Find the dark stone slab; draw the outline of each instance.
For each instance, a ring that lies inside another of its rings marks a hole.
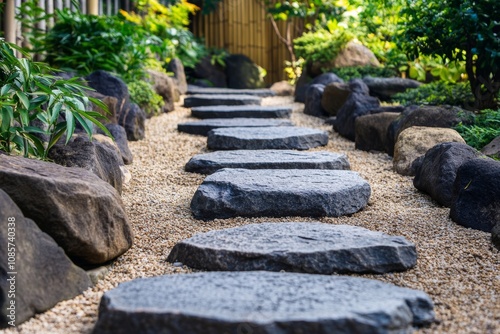
[[[195,95],[187,96],[184,100],[184,107],[189,108],[193,107],[206,106],[229,105],[261,105],[261,98],[257,96],[247,95],[213,95]]]
[[[204,219],[226,218],[239,216],[254,217],[267,217],[304,216],[310,217],[331,216],[337,217],[354,213],[365,207],[370,196],[371,190],[370,186],[357,172],[332,170],[291,169],[287,170],[277,169],[261,169],[257,170],[239,169],[222,169],[207,177],[196,191],[191,203],[191,209],[195,218]]]
[[[261,127],[259,128],[223,128],[215,129],[209,132],[207,143],[209,149],[218,150],[231,150],[246,149],[250,150],[267,149],[291,149],[304,150],[328,144],[328,135],[326,132],[314,129],[297,127]]]
[[[399,287],[379,281],[355,277],[316,275],[292,273],[254,272],[209,272],[155,277],[135,280],[121,284],[116,288],[103,294],[99,309],[99,317],[93,334],[130,333],[158,333],[197,334],[246,333],[263,334],[278,333],[282,334],[303,333],[410,333],[413,326],[427,325],[434,320],[433,304],[428,295],[421,291]]]
[[[221,88],[214,87],[208,88],[191,85],[188,85],[188,89],[187,94],[192,95],[226,95],[224,94],[233,95],[250,95],[262,97],[269,97],[274,96],[277,94],[270,89],[243,89]]]
[[[218,151],[194,156],[186,165],[185,170],[189,172],[193,172],[205,174],[211,174],[220,169],[226,168],[265,169],[326,169],[349,170],[350,166],[346,155],[328,152],[302,152],[291,150],[236,150],[234,151]]]
[[[266,106],[249,105],[245,106],[214,106],[196,107],[191,109],[191,116],[203,119],[220,118],[290,118],[292,111],[292,107],[276,106]]]
[[[364,77],[363,80],[370,90],[370,94],[381,99],[383,101],[387,101],[391,99],[395,94],[399,93],[404,92],[409,89],[414,89],[419,87],[422,83],[415,80],[403,78],[386,78]]]
[[[257,270],[302,272],[316,274],[351,273],[383,273],[406,270],[415,266],[417,259],[415,246],[402,237],[390,236],[386,234],[348,225],[334,225],[311,222],[301,223],[294,222],[290,223],[262,223],[198,234],[175,245],[167,259],[170,262],[180,262],[192,268],[214,271],[252,271]]]
[[[229,119],[208,119],[200,121],[183,123],[178,124],[178,131],[192,134],[203,135],[207,135],[209,131],[219,128],[242,127],[270,127],[289,126],[293,126],[292,122],[288,120],[276,119],[248,118],[241,118]]]

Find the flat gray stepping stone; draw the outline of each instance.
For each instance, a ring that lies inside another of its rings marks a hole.
[[[262,97],[267,97],[276,96],[275,92],[270,89],[242,89],[220,88],[210,88],[200,87],[189,85],[188,88],[187,94],[192,95],[201,95],[199,94],[208,95],[222,95],[226,94],[237,95],[252,95]]]
[[[93,334],[135,333],[212,334],[230,333],[279,334],[312,333],[316,334],[337,333],[410,333],[413,326],[428,325],[434,321],[433,303],[429,296],[424,292],[365,278],[288,273],[258,272],[216,272],[170,275],[138,279],[120,284],[117,288],[104,293],[99,306],[99,316]]]
[[[218,151],[194,156],[185,166],[185,171],[206,174],[211,174],[220,169],[226,168],[265,169],[326,169],[349,170],[350,166],[346,155],[342,154],[327,152],[303,152],[291,150],[234,150],[230,151]]]
[[[275,106],[242,105],[244,106],[215,106],[195,107],[191,109],[191,115],[194,117],[203,119],[216,118],[290,118],[292,111],[292,107]]]
[[[258,169],[254,170],[244,169],[228,169],[220,170],[206,177],[196,192],[191,203],[191,209],[195,218],[207,220],[218,218],[227,218],[239,216],[250,217],[274,217],[297,216],[313,217],[330,216],[336,217],[355,213],[367,205],[371,192],[370,186],[357,172],[333,170],[292,169]]]
[[[190,122],[178,124],[178,131],[192,134],[203,135],[207,135],[209,131],[218,128],[241,127],[270,127],[289,126],[293,126],[292,122],[288,120],[280,119],[245,118],[236,118],[234,119],[208,119],[194,122]]]
[[[205,106],[228,105],[261,105],[261,98],[256,96],[248,95],[193,95],[185,98],[184,101],[184,107],[189,108],[194,107]]]
[[[180,262],[192,268],[214,271],[253,271],[257,270],[278,271],[282,270],[318,274],[349,273],[383,273],[406,270],[415,266],[417,259],[415,245],[403,238],[348,225],[334,225],[311,222],[302,223],[292,222],[290,223],[262,223],[198,234],[175,245],[167,259],[170,262]]]
[[[223,128],[215,129],[209,132],[207,143],[209,149],[216,150],[238,150],[242,149],[249,150],[274,149],[291,149],[304,150],[328,144],[328,136],[327,132],[315,129],[296,127],[281,127],[263,128]]]

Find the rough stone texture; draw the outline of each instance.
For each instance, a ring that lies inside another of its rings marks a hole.
[[[249,105],[247,106],[219,106],[197,107],[191,109],[191,116],[204,119],[217,118],[290,118],[292,111],[292,107],[280,106],[255,106]]]
[[[372,114],[361,116],[355,119],[355,148],[364,151],[377,151],[384,152],[387,146],[387,131],[390,124],[398,117],[398,113],[386,112],[381,112],[383,113]]]
[[[404,130],[410,127],[415,126],[451,128],[462,122],[467,125],[470,122],[471,112],[466,111],[457,107],[445,106],[407,106],[404,111],[389,127],[387,135],[387,153],[392,156],[394,153],[394,146],[400,133]]]
[[[452,142],[439,144],[429,149],[423,158],[421,163],[416,169],[416,175],[413,181],[414,186],[418,189],[429,194],[435,200],[443,206],[450,207],[452,203],[453,192],[453,188],[458,168],[464,163],[468,161],[480,157],[481,153],[466,144]]]
[[[225,168],[266,169],[326,169],[349,170],[350,166],[346,155],[328,152],[300,152],[292,150],[237,150],[235,151],[218,151],[194,156],[185,166],[185,171],[206,174],[211,174],[220,169]]]
[[[404,92],[408,89],[414,89],[419,87],[421,83],[415,80],[402,78],[384,78],[364,77],[363,80],[370,90],[370,94],[377,97],[383,101],[387,101],[391,99],[393,95],[399,93]]]
[[[53,146],[49,152],[48,157],[56,163],[66,167],[80,167],[93,173],[116,189],[121,195],[122,189],[122,176],[120,167],[123,163],[120,155],[112,148],[96,140],[90,141],[88,136],[74,135],[70,141],[66,144],[62,140]]]
[[[206,106],[210,106],[229,105],[233,106],[238,105],[261,105],[261,98],[257,96],[247,95],[213,95],[193,95],[189,96],[184,99],[184,107],[186,108]]]
[[[452,220],[461,225],[470,228],[484,231],[491,232],[494,226],[499,224],[500,220],[500,162],[487,158],[478,158],[466,162],[458,169],[457,174],[453,188],[453,198],[451,206],[450,215]]]
[[[481,152],[487,156],[494,158],[500,159],[500,136],[494,139],[481,150]]]
[[[417,167],[421,162],[416,160],[425,154],[431,148],[440,143],[450,142],[465,143],[465,142],[458,132],[452,129],[444,128],[427,127],[413,126],[400,133],[394,151],[393,167],[396,172],[402,175],[415,176]]]
[[[198,234],[175,245],[167,259],[170,262],[180,262],[192,268],[211,271],[252,271],[256,270],[298,272],[329,275],[335,273],[383,273],[406,270],[415,266],[417,259],[415,246],[402,237],[395,237],[361,228],[347,225],[332,225],[313,222],[293,223],[263,223],[246,225],[242,227],[221,230]]]
[[[117,107],[116,112],[118,116],[119,116],[129,102],[130,96],[126,84],[119,78],[103,70],[99,70],[92,73],[86,77],[89,86],[94,89],[98,92],[104,95],[109,96],[115,97],[117,100]]]
[[[295,91],[295,87],[285,80],[277,82],[276,82],[269,88],[278,96],[293,96]]]
[[[306,92],[310,85],[319,84],[326,86],[330,84],[336,82],[341,83],[345,82],[343,80],[333,73],[324,73],[314,78],[314,79],[307,83],[304,82],[296,85],[295,96],[295,102],[300,102],[305,103],[306,97]]]
[[[99,120],[104,124],[117,124],[117,107],[118,99],[112,96],[107,96],[100,93],[96,91],[86,90],[86,95],[90,97],[95,98],[105,104],[108,108],[108,112],[104,111],[104,110],[93,103],[92,102],[90,110],[95,111],[101,114],[104,118]]]
[[[139,140],[144,139],[145,135],[145,125],[146,115],[142,109],[138,105],[134,103],[129,103],[125,109],[120,113],[118,123],[120,125],[125,129],[127,136],[128,141],[135,141]]]
[[[157,94],[161,96],[163,99],[164,104],[162,108],[163,112],[168,112],[174,110],[174,103],[176,99],[175,85],[171,77],[170,77],[165,73],[157,71],[150,69],[145,70],[149,76],[149,80],[152,82],[153,88]]]
[[[189,72],[189,76],[193,78],[197,78],[196,82],[199,84],[208,81],[208,87],[227,87],[227,80],[226,75],[223,68],[218,64],[211,64],[211,56],[206,56],[200,60],[193,70]]]
[[[320,84],[313,84],[315,85],[310,85],[306,92],[306,97],[304,111],[305,114],[317,117],[325,117],[329,115],[322,106],[321,102],[325,86]]]
[[[222,169],[207,177],[196,191],[191,203],[191,210],[195,218],[208,220],[218,218],[227,218],[239,216],[248,217],[271,217],[304,216],[310,217],[331,216],[335,217],[355,213],[366,206],[371,192],[370,185],[355,172],[348,171],[330,170],[291,169],[287,170],[267,169],[250,170],[244,169]]]
[[[337,113],[345,103],[351,93],[351,89],[350,89],[348,84],[344,83],[331,83],[325,87],[321,100],[321,104],[324,110],[331,116],[335,116]]]
[[[499,250],[500,250],[500,223],[497,223],[493,228],[491,232],[491,241],[494,246]]]
[[[90,281],[86,273],[71,262],[62,250],[50,236],[41,231],[33,221],[24,217],[21,211],[7,194],[0,189],[0,241],[0,255],[2,259],[0,266],[1,277],[0,284],[0,328],[10,327],[9,322],[14,321],[15,325],[19,325],[37,313],[46,311],[62,300],[70,299],[80,294],[90,286]],[[8,263],[8,254],[13,252],[14,247],[16,260],[12,266]],[[15,288],[15,298],[10,298],[11,288],[11,282]],[[12,307],[11,301],[16,302]],[[9,224],[13,218],[13,224]],[[17,274],[9,274],[14,271]]]
[[[167,67],[167,71],[170,72],[174,73],[174,81],[178,90],[180,95],[186,94],[188,89],[188,88],[185,71],[184,66],[181,61],[181,60],[177,58],[173,58],[169,63]]]
[[[261,75],[261,72],[258,66],[248,57],[242,54],[232,54],[225,58],[225,71],[227,79],[227,84],[229,88],[240,89],[248,89],[261,88],[265,87],[265,83]]]
[[[328,135],[326,132],[314,129],[294,127],[262,127],[260,128],[221,128],[212,130],[208,134],[207,144],[209,149],[216,150],[236,150],[240,149],[249,150],[274,149],[291,149],[304,150],[328,144]]]
[[[0,186],[14,201],[19,207],[27,218],[33,219],[40,229],[51,236],[64,250],[69,257],[76,261],[91,264],[100,264],[115,258],[123,253],[131,247],[133,236],[120,196],[115,189],[92,173],[83,169],[63,167],[56,164],[18,157],[1,155],[0,160]]]
[[[329,333],[409,333],[413,326],[425,325],[434,321],[433,303],[426,293],[374,280],[354,277],[264,272],[218,272],[177,275],[168,275],[122,283],[119,287],[104,294],[99,309],[99,318],[94,330],[94,334],[147,332],[151,333],[170,332],[192,334],[201,332],[211,334],[248,332],[256,334]]]
[[[125,130],[122,126],[115,124],[107,124],[106,127],[113,137],[116,144],[120,150],[120,154],[125,165],[130,165],[133,161],[133,156],[129,148],[128,144],[127,135]],[[102,130],[100,130],[99,133],[103,134]]]
[[[288,120],[280,119],[247,118],[236,118],[232,119],[226,118],[221,119],[209,119],[193,122],[182,123],[178,124],[178,131],[193,134],[202,135],[206,136],[208,132],[214,129],[219,128],[242,127],[268,127],[289,126],[293,126],[292,122]]]
[[[272,90],[268,89],[236,89],[228,88],[206,87],[201,87],[192,85],[188,85],[188,95],[249,95],[261,97],[268,97],[275,96],[275,94]]]

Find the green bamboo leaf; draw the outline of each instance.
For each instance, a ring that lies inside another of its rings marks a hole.
[[[68,143],[72,136],[74,132],[75,128],[75,118],[72,112],[67,110],[66,110],[65,114],[66,118],[66,127],[67,131],[66,136],[66,144]]]
[[[61,125],[64,125],[63,128],[59,129],[56,131],[55,131],[48,144],[47,143],[47,148],[46,150],[47,152],[55,145],[65,132],[66,130],[66,123],[62,121]]]
[[[23,106],[27,109],[29,109],[29,100],[25,93],[21,91],[16,91],[16,94],[21,102],[22,102]]]

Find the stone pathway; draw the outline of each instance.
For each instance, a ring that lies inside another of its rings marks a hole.
[[[350,166],[346,155],[342,154],[327,152],[303,152],[292,150],[233,150],[229,151],[218,151],[194,156],[185,166],[185,171],[206,174],[211,174],[220,169],[226,168],[265,169],[326,169],[349,170]]]
[[[191,109],[191,115],[194,117],[203,119],[214,118],[290,118],[292,112],[292,108],[284,106],[270,106],[248,105],[244,105],[240,106],[214,106],[196,107]]]
[[[262,100],[260,97],[251,95],[193,95],[187,96],[184,100],[184,107],[189,108],[193,107],[206,106],[233,105],[231,106],[240,105],[260,105]]]
[[[190,95],[249,95],[263,97],[270,97],[276,95],[272,90],[268,89],[242,89],[220,88],[210,88],[188,85],[188,89],[187,94]]]
[[[294,126],[291,121],[283,119],[274,119],[252,118],[235,118],[233,119],[208,119],[199,121],[183,123],[178,124],[178,131],[184,132],[186,133],[206,136],[210,130],[219,128],[242,127],[269,127],[290,126]]]

